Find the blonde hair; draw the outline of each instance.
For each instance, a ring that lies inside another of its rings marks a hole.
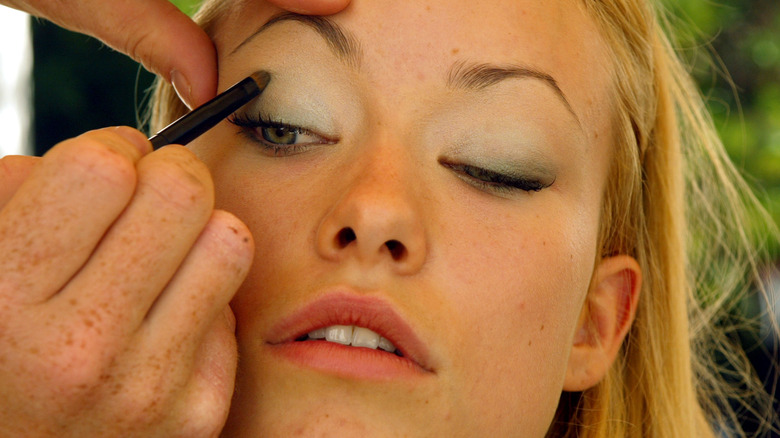
[[[751,289],[764,292],[759,273],[766,262],[754,248],[761,236],[777,240],[778,233],[726,155],[695,84],[675,52],[669,37],[668,21],[646,0],[582,0],[601,30],[614,59],[613,100],[614,158],[603,207],[600,235],[602,255],[629,254],[637,259],[643,271],[643,287],[635,321],[615,363],[603,382],[581,393],[564,393],[548,436],[581,437],[713,437],[725,429],[733,436],[744,436],[731,402],[741,400],[745,408],[764,421],[765,432],[776,425],[772,412],[772,399],[750,372],[750,365],[723,325],[725,318],[733,313],[735,303]],[[187,111],[168,84],[159,81],[153,100],[152,127],[155,131]],[[207,0],[195,18],[212,35],[217,20],[227,12],[227,1]],[[764,220],[765,228],[744,229],[745,223],[755,223],[756,213]],[[723,363],[737,384],[724,383]],[[715,362],[717,349],[721,362]]]

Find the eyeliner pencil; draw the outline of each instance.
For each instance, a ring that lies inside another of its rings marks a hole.
[[[234,85],[211,100],[183,116],[160,131],[149,139],[155,149],[168,144],[177,144],[184,145],[201,135],[264,91],[270,80],[270,75],[264,71],[258,71]]]

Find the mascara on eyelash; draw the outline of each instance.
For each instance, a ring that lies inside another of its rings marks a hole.
[[[149,139],[155,149],[168,144],[178,144],[185,145],[201,135],[260,94],[264,91],[271,79],[270,74],[265,71],[258,71],[232,86],[224,92],[172,123]]]
[[[293,146],[293,143],[278,143],[272,139],[266,136],[268,130],[277,130],[277,133],[286,134],[295,134],[296,136],[303,136],[316,137],[316,141],[310,141],[309,144],[334,144],[338,142],[338,138],[333,138],[329,136],[304,127],[289,123],[277,118],[261,112],[251,116],[245,112],[241,111],[231,115],[228,119],[229,122],[242,129],[244,134],[270,148],[289,146]]]
[[[508,175],[503,173],[473,165],[448,163],[443,161],[439,161],[443,166],[448,168],[465,177],[471,178],[472,182],[493,190],[503,191],[504,190],[519,190],[527,192],[538,192],[553,185],[555,180],[554,176],[551,181],[542,181],[542,179]]]

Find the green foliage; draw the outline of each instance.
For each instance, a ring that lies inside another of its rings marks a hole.
[[[195,12],[197,8],[200,3],[200,0],[169,0],[174,4],[181,10],[187,14],[191,15]]]
[[[720,2],[696,0],[665,0],[665,5],[680,18],[679,40],[683,51],[691,56],[693,72],[705,96],[717,128],[732,159],[754,186],[776,223],[780,224],[780,3],[775,0],[733,0]],[[780,248],[774,247],[772,252],[780,256]],[[709,56],[696,56],[703,51],[709,52]]]

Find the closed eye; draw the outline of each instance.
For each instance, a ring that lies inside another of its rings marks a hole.
[[[555,181],[545,182],[538,178],[510,175],[475,166],[464,164],[457,164],[441,162],[443,166],[452,170],[462,179],[476,187],[483,190],[501,193],[522,192],[538,192],[552,185]]]

